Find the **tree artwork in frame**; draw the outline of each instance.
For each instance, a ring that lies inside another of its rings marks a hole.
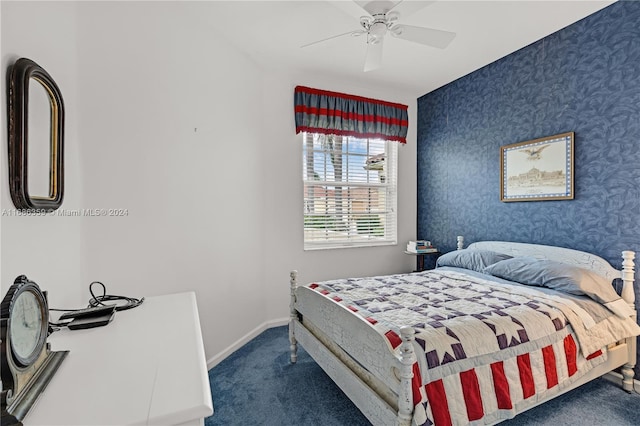
[[[501,146],[501,202],[524,201],[563,200],[574,198],[574,131],[538,139]]]

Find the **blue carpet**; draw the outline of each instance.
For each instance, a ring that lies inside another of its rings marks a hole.
[[[293,426],[312,425],[335,425],[366,426],[371,424],[303,349],[299,347],[297,364],[290,364],[287,327],[276,327],[265,331],[209,371],[209,376],[214,405],[214,415],[204,420],[206,426],[223,425],[289,425]],[[619,387],[603,379],[598,379],[501,424],[510,426],[517,425],[640,425],[640,395],[626,393]]]

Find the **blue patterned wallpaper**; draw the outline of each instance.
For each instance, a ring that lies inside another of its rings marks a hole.
[[[640,287],[640,1],[620,1],[570,26],[418,99],[418,238],[431,240],[446,252],[455,248],[456,235],[464,235],[467,243],[480,240],[503,240],[563,246],[594,253],[603,257],[617,267],[621,266],[621,250],[636,251],[636,287]],[[575,131],[575,200],[564,201],[514,202],[500,202],[500,146],[561,133]],[[640,305],[640,291],[636,290],[636,306]],[[640,379],[640,368],[636,367],[636,377]]]

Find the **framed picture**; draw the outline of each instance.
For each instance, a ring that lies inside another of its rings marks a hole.
[[[539,139],[506,145],[501,147],[501,187],[500,196],[502,202],[525,201],[562,200],[574,198],[574,132],[569,132]]]

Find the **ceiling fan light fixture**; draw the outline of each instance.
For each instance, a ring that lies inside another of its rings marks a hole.
[[[370,33],[373,37],[378,38],[384,37],[387,31],[387,27],[385,23],[381,22],[374,22],[371,26],[369,30]]]

